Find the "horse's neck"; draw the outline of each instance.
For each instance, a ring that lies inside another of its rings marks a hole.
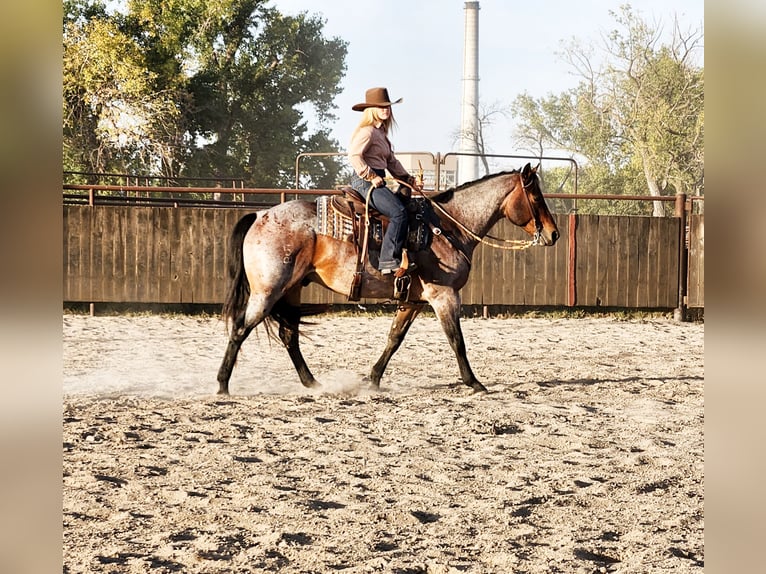
[[[484,237],[498,220],[502,217],[501,206],[510,189],[510,184],[505,182],[506,175],[480,182],[464,189],[456,191],[450,201],[444,204],[445,210],[457,221],[468,229],[472,233],[480,237]]]

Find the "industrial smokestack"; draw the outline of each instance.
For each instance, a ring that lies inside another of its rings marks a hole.
[[[478,84],[479,80],[478,67],[479,1],[465,2],[464,60],[463,67],[463,87],[460,147],[459,151],[469,153],[479,153],[477,142],[477,137],[479,129],[478,102],[479,95]],[[464,183],[478,178],[478,157],[466,156],[459,156],[457,173],[458,183]]]

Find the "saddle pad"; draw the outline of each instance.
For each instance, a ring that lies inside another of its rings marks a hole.
[[[317,232],[340,240],[353,242],[354,227],[352,219],[339,212],[333,205],[332,196],[321,196],[316,199],[317,213]]]

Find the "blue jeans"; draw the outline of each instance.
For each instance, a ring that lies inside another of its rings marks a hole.
[[[387,187],[374,188],[369,205],[389,218],[389,224],[383,237],[378,267],[380,270],[389,269],[396,269],[401,265],[402,249],[407,239],[408,225],[408,216],[404,205],[397,196]],[[363,180],[353,173],[350,185],[366,199],[372,183]]]

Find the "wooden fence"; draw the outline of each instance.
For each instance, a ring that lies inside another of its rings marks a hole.
[[[683,259],[681,218],[663,218],[587,215],[557,215],[561,239],[553,248],[535,247],[521,251],[505,251],[479,246],[474,254],[472,275],[461,293],[464,305],[613,307],[675,309],[682,305],[704,308],[704,215],[689,217],[688,262]],[[189,208],[89,205],[64,205],[63,246],[64,302],[179,303],[217,304],[223,302],[227,281],[227,238],[236,221],[250,209],[228,208]],[[313,285],[305,290],[305,302],[347,303],[346,298]],[[493,228],[492,235],[510,238],[524,238],[523,232],[503,220]],[[685,290],[678,287],[685,280],[688,291],[686,302],[679,300]]]

